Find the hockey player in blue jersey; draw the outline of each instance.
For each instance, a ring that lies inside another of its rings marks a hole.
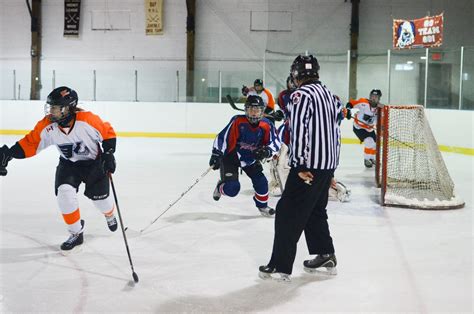
[[[275,210],[268,206],[268,183],[267,179],[263,173],[263,169],[260,161],[264,159],[271,158],[280,150],[280,144],[274,126],[269,120],[263,117],[265,106],[261,97],[252,95],[247,98],[245,105],[245,115],[237,115],[233,117],[228,125],[219,133],[214,141],[212,155],[209,164],[215,170],[220,169],[220,178],[214,191],[213,196],[214,200],[218,201],[222,195],[234,197],[240,192],[240,184],[238,176],[239,166],[243,170],[252,181],[255,194],[253,198],[256,206],[263,216],[269,217],[274,215]]]

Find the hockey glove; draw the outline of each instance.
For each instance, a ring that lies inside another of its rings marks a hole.
[[[209,166],[212,167],[213,170],[216,170],[220,168],[220,165],[223,157],[223,153],[220,151],[216,149],[213,149],[211,157],[209,162]]]
[[[8,163],[12,158],[10,150],[8,147],[9,146],[3,145],[5,146],[0,147],[0,176],[5,176],[7,175],[7,171],[6,168],[8,164]]]
[[[348,102],[345,107],[345,116],[349,121],[352,117],[351,109],[353,108],[353,105],[349,102]]]
[[[102,154],[102,168],[105,174],[106,173],[114,173],[116,169],[116,163],[115,158],[113,152],[113,150],[110,150]]]
[[[347,120],[350,120],[352,118],[352,114],[350,109],[348,108],[343,108],[344,115]]]
[[[264,159],[270,158],[272,155],[272,150],[268,147],[263,147],[259,148],[252,152],[255,159],[260,161]]]
[[[278,121],[279,121],[283,120],[285,116],[283,111],[281,110],[277,110],[273,115],[275,120]]]
[[[248,92],[249,92],[249,88],[246,86],[244,84],[241,90],[241,91],[243,95],[243,96],[247,96]]]

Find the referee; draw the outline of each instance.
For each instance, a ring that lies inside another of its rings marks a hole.
[[[333,174],[338,164],[340,148],[340,125],[342,105],[338,97],[319,81],[319,65],[317,59],[311,55],[307,56],[300,55],[294,61],[291,67],[290,73],[294,82],[298,88],[291,94],[291,100],[288,106],[290,125],[290,149],[289,161],[291,168],[282,196],[277,205],[275,219],[275,231],[272,255],[268,265],[259,267],[259,276],[263,279],[272,279],[280,281],[289,281],[292,270],[297,248],[297,243],[304,230],[309,253],[316,256],[312,259],[304,261],[304,267],[306,272],[316,272],[324,269],[331,274],[337,273],[335,267],[337,263],[333,244],[328,225],[326,208],[328,200],[328,191]]]

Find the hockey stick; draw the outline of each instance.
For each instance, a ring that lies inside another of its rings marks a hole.
[[[234,101],[230,95],[226,95],[226,98],[231,107],[235,110],[244,112],[246,110],[237,107]],[[275,119],[276,121],[280,121],[283,120],[279,117],[275,116],[275,112],[271,113],[273,114],[268,113],[264,113],[264,117]]]
[[[245,111],[244,109],[238,108],[235,104],[235,103],[230,95],[226,95],[226,98],[231,107],[235,110],[240,111]]]
[[[117,196],[111,173],[108,173],[108,174],[112,188],[114,198],[120,222],[123,237],[131,268],[132,272],[132,276],[135,283],[139,283],[139,279],[138,276],[134,270],[133,262],[132,261],[130,252],[126,236],[124,228],[124,226],[121,214],[119,207]]]
[[[191,185],[173,202],[157,217],[153,220],[145,227],[138,232],[142,233],[152,225],[162,216],[173,206],[186,194],[202,179],[214,168],[211,166],[203,173],[201,175],[195,182]]]

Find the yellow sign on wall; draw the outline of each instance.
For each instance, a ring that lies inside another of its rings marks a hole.
[[[158,35],[163,34],[163,0],[145,0],[145,9],[146,25],[145,27],[146,31],[146,35]]]

